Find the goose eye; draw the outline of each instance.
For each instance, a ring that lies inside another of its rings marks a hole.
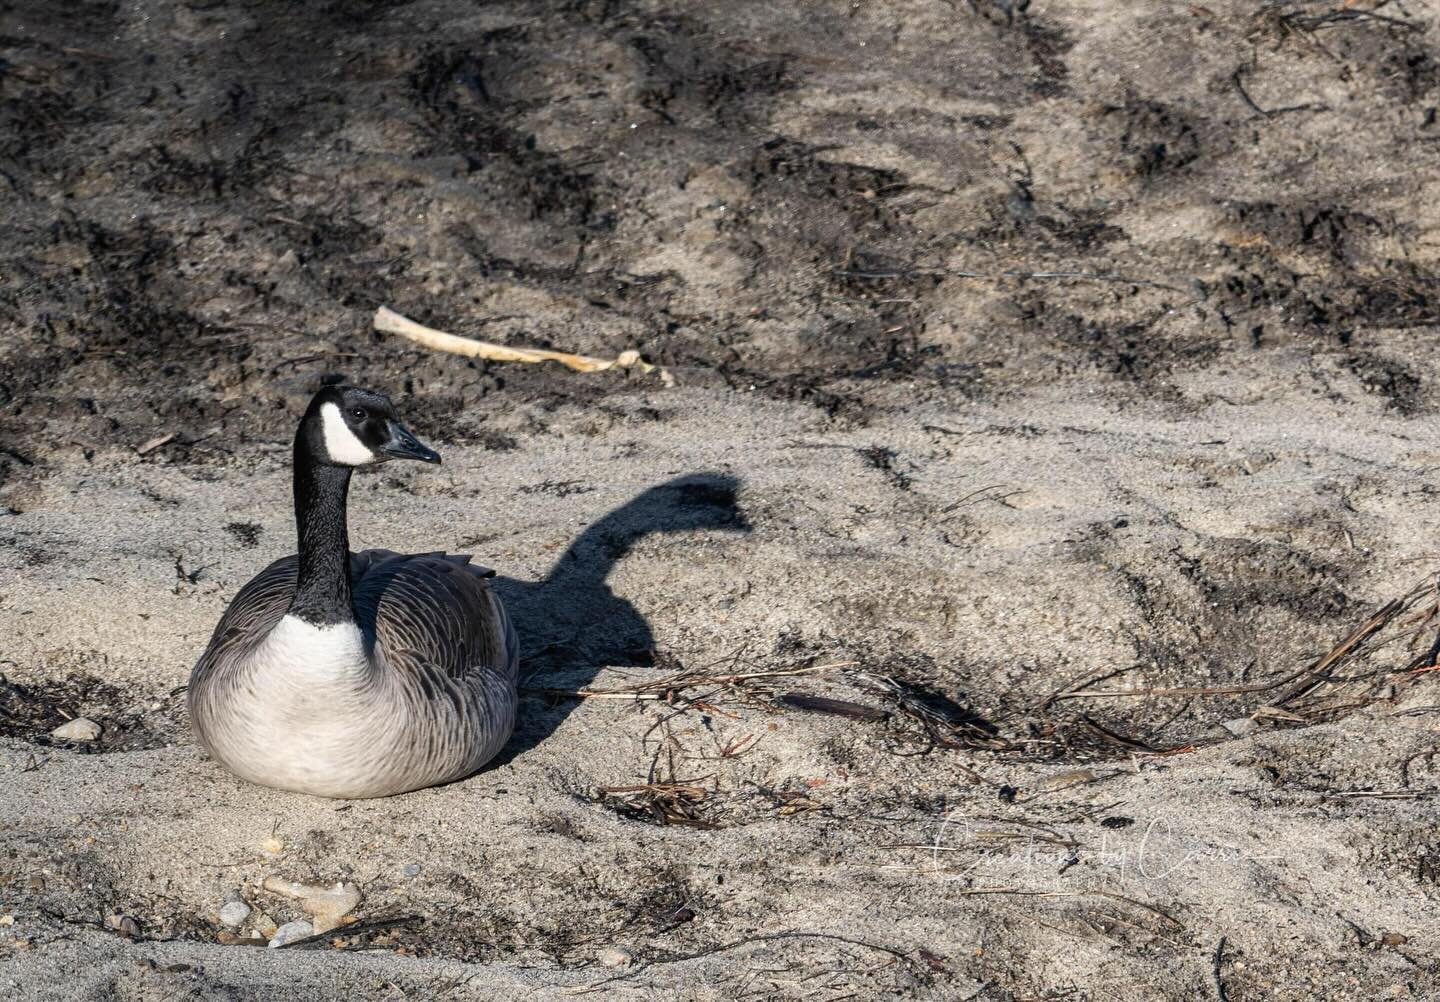
[[[350,412],[352,417],[359,419],[363,419],[366,417],[366,413],[363,409],[356,407],[358,408],[352,408]]]

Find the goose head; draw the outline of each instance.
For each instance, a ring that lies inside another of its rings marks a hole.
[[[297,431],[297,445],[305,448],[313,462],[324,465],[350,467],[368,466],[394,459],[409,459],[438,464],[441,460],[439,454],[422,443],[400,422],[391,401],[382,394],[351,386],[326,386],[312,400]]]

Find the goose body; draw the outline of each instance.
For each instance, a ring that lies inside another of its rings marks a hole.
[[[239,590],[192,672],[188,698],[192,724],[201,743],[214,759],[245,780],[282,789],[338,798],[380,797],[463,778],[494,758],[512,733],[517,703],[518,645],[513,626],[491,584],[492,571],[443,552],[406,555],[383,550],[349,551],[345,523],[346,492],[352,468],[392,458],[439,459],[400,426],[387,399],[360,389],[330,387],[317,395],[296,433],[295,490],[300,553],[275,561]]]

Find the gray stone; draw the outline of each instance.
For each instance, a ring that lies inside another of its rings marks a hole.
[[[50,732],[51,736],[60,740],[90,742],[98,739],[102,731],[101,725],[87,718],[78,717],[56,728]]]
[[[298,940],[306,938],[314,934],[315,930],[309,921],[299,920],[286,923],[280,926],[270,940],[268,946],[273,949]]]
[[[597,959],[601,965],[611,968],[628,967],[633,961],[633,953],[625,947],[609,946],[600,950],[597,955]]]
[[[222,925],[232,928],[238,927],[245,922],[251,912],[250,906],[243,901],[233,900],[225,903],[219,910],[219,919]]]

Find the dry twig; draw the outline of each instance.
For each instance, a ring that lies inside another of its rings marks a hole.
[[[370,920],[360,920],[339,926],[331,930],[281,944],[275,949],[294,949],[387,930],[424,921],[422,917],[417,915],[404,915]]]
[[[951,892],[963,896],[1008,895],[1043,898],[1097,896],[1126,903],[1154,914],[1176,929],[1185,929],[1183,924],[1156,906],[1116,893],[1096,890],[1086,891],[1053,891],[1015,887],[980,887],[963,889]]]
[[[661,959],[646,961],[633,969],[585,986],[566,990],[568,994],[586,994],[597,990],[606,985],[633,977],[650,967],[684,962],[734,950],[751,944],[788,940],[819,940],[836,942],[870,950],[888,955],[906,966],[915,967],[916,963],[905,952],[885,945],[828,933],[792,930],[773,933],[750,936],[690,953]]]
[[[1211,969],[1213,985],[1216,994],[1217,1002],[1228,1002],[1228,995],[1222,979],[1221,971],[1224,951],[1226,944],[1226,937],[1222,936],[1218,941],[1212,957]]]

